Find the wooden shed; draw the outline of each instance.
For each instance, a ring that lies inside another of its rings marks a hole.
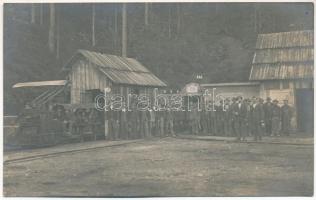
[[[84,50],[78,50],[75,54],[65,66],[64,70],[68,71],[68,79],[70,83],[70,103],[74,104],[93,103],[95,96],[103,92],[105,88],[111,88],[111,93],[125,95],[129,94],[149,94],[153,93],[154,89],[164,87],[167,85],[158,78],[139,62],[133,58],[122,57]]]
[[[313,128],[313,84],[314,62],[314,32],[310,30],[304,30],[302,31],[298,31],[263,34],[259,34],[257,40],[256,47],[249,79],[252,81],[260,81],[260,96],[264,98],[269,96],[273,99],[278,99],[281,103],[286,98],[295,109],[296,116],[293,122],[293,127],[296,127],[303,131],[311,131]]]

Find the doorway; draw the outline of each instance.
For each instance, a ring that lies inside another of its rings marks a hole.
[[[297,114],[298,130],[302,132],[309,133],[313,133],[314,127],[314,90],[312,89],[297,89],[296,92],[296,96]]]

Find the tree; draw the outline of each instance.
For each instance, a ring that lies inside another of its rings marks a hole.
[[[57,23],[56,21],[57,24],[56,33],[56,59],[59,59],[60,57],[60,8],[59,10],[57,6],[56,12],[56,16],[57,20],[56,19]]]
[[[122,6],[122,56],[125,57],[127,56],[127,21],[126,14],[127,16],[126,11],[126,3],[123,3]]]
[[[173,5],[169,5],[168,10],[168,37],[171,38],[171,6]]]
[[[149,6],[148,8],[148,3],[149,2],[145,3],[145,11],[144,16],[145,20],[144,18],[145,22],[145,26],[148,26],[148,12]]]
[[[43,25],[43,5],[41,2],[40,7],[40,25]]]
[[[95,38],[95,4],[92,4],[92,46],[95,46],[96,43]]]
[[[31,8],[31,23],[34,24],[35,22],[35,16],[36,10],[35,5],[36,4],[32,3]]]
[[[115,5],[114,16],[114,47],[116,49],[114,49],[116,53],[118,50],[117,45],[118,35],[117,37],[118,33],[118,5]]]
[[[254,5],[254,33],[257,33],[257,7],[255,2]]]
[[[50,18],[49,31],[48,44],[50,52],[53,53],[55,48],[55,7],[54,3],[51,3],[49,7],[50,9]]]
[[[181,31],[181,5],[179,2],[177,5],[177,34],[179,35]]]

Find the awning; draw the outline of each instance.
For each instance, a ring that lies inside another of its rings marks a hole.
[[[28,87],[32,87],[49,86],[63,86],[67,84],[67,80],[54,80],[50,81],[46,81],[32,82],[16,83],[16,84],[11,87],[13,88],[17,88]]]

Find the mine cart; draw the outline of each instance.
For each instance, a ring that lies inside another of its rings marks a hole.
[[[54,101],[59,98],[64,98],[64,92],[66,88],[67,82],[66,80],[59,80],[57,81],[49,81],[35,82],[19,83],[14,85],[13,88],[19,88],[19,94],[23,93],[23,92],[28,94],[32,92],[36,94],[36,98],[22,96],[21,99],[25,100],[25,106],[22,110],[18,116],[17,122],[18,128],[16,134],[16,141],[20,147],[31,147],[53,145],[60,143],[64,141],[64,120],[61,120],[61,117],[65,111],[63,107],[57,103],[52,101],[54,98]],[[39,88],[45,89],[38,96]],[[32,90],[25,91],[25,88],[30,88],[31,86]]]

